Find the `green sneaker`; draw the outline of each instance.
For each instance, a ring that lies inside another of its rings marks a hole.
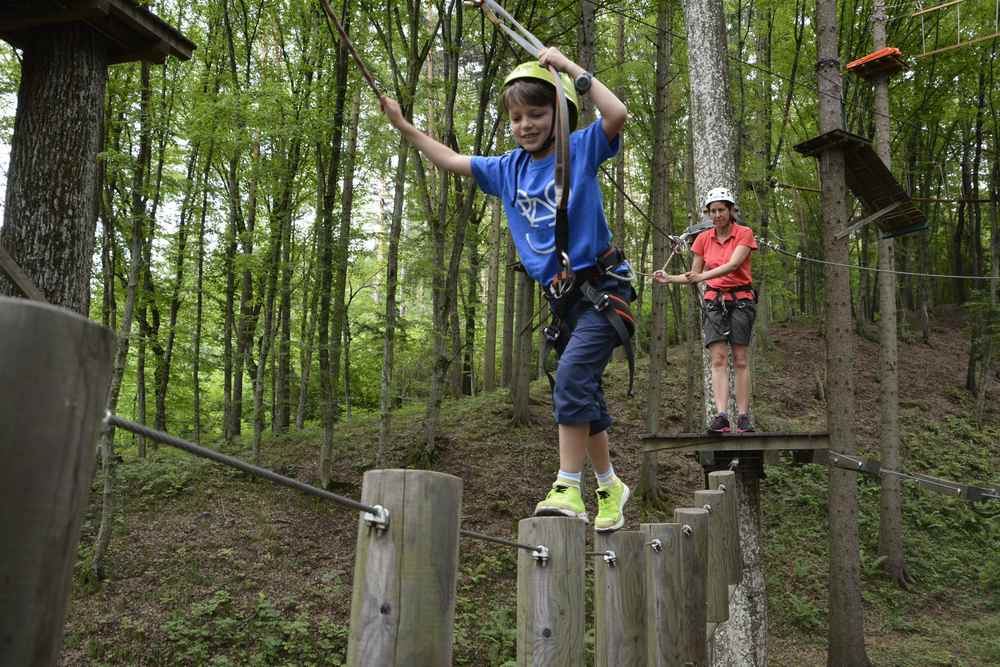
[[[611,532],[620,529],[624,524],[624,516],[623,509],[630,496],[630,489],[624,482],[616,478],[614,483],[606,487],[599,487],[596,493],[598,497],[598,513],[594,524],[596,532]]]
[[[587,513],[578,487],[555,483],[545,498],[536,505],[534,516],[568,516],[588,521]]]

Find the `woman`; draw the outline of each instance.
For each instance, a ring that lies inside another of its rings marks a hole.
[[[754,431],[749,414],[750,379],[748,349],[756,313],[756,295],[752,286],[751,265],[751,252],[758,247],[751,229],[736,222],[734,216],[735,198],[728,189],[720,187],[709,191],[704,200],[704,207],[714,226],[699,235],[692,246],[694,257],[691,270],[682,275],[670,275],[659,269],[653,276],[657,283],[705,283],[703,321],[704,344],[710,350],[712,383],[717,413],[709,427],[709,432],[726,433],[732,430],[727,408],[729,395],[728,372],[728,352],[731,347],[735,374],[735,389],[737,413],[735,431],[739,433]]]

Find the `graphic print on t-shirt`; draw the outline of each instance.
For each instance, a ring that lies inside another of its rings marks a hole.
[[[558,204],[556,196],[556,186],[554,178],[546,187],[542,197],[531,196],[526,191],[518,189],[515,201],[515,206],[531,228],[525,235],[526,240],[532,250],[538,254],[549,254],[553,252],[555,245],[554,232],[550,231],[555,226],[555,216]]]

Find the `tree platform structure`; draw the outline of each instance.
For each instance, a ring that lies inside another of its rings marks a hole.
[[[763,476],[763,463],[777,463],[780,451],[791,451],[795,463],[808,463],[825,461],[829,446],[829,434],[825,432],[805,433],[771,432],[723,433],[701,433],[662,434],[656,433],[641,437],[643,453],[666,451],[697,453],[702,466],[708,472],[733,468]]]
[[[802,155],[817,157],[825,151],[836,147],[844,152],[847,185],[855,196],[861,201],[866,213],[865,217],[853,222],[835,235],[839,240],[875,221],[884,239],[926,230],[928,225],[925,217],[880,158],[867,139],[841,129],[836,129],[799,144],[793,148]]]

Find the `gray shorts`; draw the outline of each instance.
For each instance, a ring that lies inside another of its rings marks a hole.
[[[732,301],[704,301],[703,322],[704,343],[706,347],[722,340],[735,345],[749,345],[756,316],[756,303],[749,299],[740,299]]]

